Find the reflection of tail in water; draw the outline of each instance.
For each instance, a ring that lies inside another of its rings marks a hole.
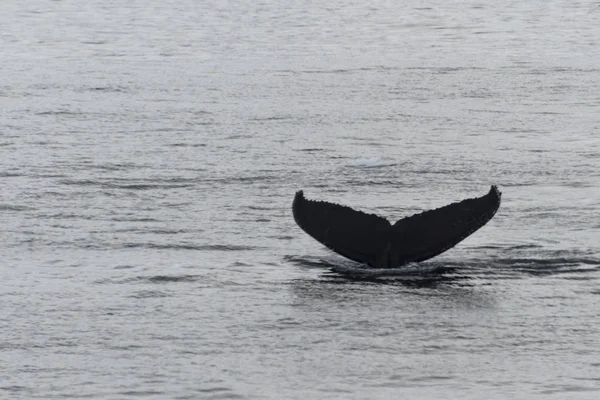
[[[383,268],[377,269],[366,266],[343,264],[334,265],[330,267],[328,277],[346,280],[374,282],[389,284],[399,284],[403,286],[422,288],[433,288],[443,284],[457,283],[460,281],[466,281],[467,276],[457,273],[457,268],[454,266],[450,266],[437,262],[432,262],[428,263],[410,264],[395,269]]]

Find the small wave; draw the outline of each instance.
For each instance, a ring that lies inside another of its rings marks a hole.
[[[112,189],[135,190],[143,190],[166,189],[186,188],[193,186],[192,184],[178,183],[128,183],[130,184],[123,183],[107,182],[85,179],[80,180],[72,179],[63,179],[58,182],[63,185],[74,186],[96,186],[104,188]]]
[[[557,384],[553,385],[549,385],[545,386],[549,389],[541,390],[539,393],[543,395],[561,394],[565,397],[567,397],[567,393],[574,393],[599,392],[598,388],[594,387],[585,386],[579,385],[572,385],[564,384],[562,385]],[[596,396],[593,397],[596,398]]]
[[[81,40],[80,43],[84,44],[99,45],[105,44],[108,42],[104,40]]]
[[[47,111],[35,113],[35,115],[44,116],[75,116],[80,115],[83,113],[64,110],[53,110],[51,111]]]
[[[225,137],[226,140],[241,139],[253,139],[254,137],[253,135],[247,134],[235,134]]]
[[[281,177],[273,175],[258,175],[256,176],[228,177],[226,178],[206,178],[205,182],[213,184],[227,184],[238,183],[251,185],[255,183],[263,183],[274,182],[281,179]]]
[[[293,240],[297,238],[295,236],[283,235],[275,235],[273,236],[269,236],[269,238],[271,238],[279,240]]]
[[[413,185],[401,182],[384,179],[380,180],[366,179],[368,180],[360,179],[348,179],[344,181],[345,185],[352,187],[358,187],[367,186],[369,187],[374,186],[393,187],[397,187],[400,185],[405,188],[413,187],[417,185]]]
[[[111,163],[101,164],[89,165],[85,167],[87,168],[91,168],[101,170],[113,171],[117,171],[137,168],[141,168],[142,166],[132,163],[125,162],[123,163]]]
[[[172,235],[177,234],[186,233],[186,230],[182,229],[149,229],[147,230],[139,230],[140,232],[144,232],[157,234],[166,235]]]
[[[177,276],[169,275],[155,275],[157,276],[143,277],[139,278],[142,280],[147,280],[148,282],[155,283],[181,282],[192,282],[197,280],[202,277],[199,275],[181,275]]]
[[[0,172],[0,177],[6,178],[11,177],[17,177],[24,176],[24,174],[12,172]]]
[[[140,283],[152,283],[157,284],[183,282],[194,282],[202,279],[202,275],[193,275],[185,274],[183,275],[162,275],[140,276],[130,277],[122,279],[101,279],[94,282],[98,284],[117,284]],[[170,296],[166,293],[157,291],[151,291],[143,290],[131,296],[134,297],[165,297]]]
[[[44,140],[39,140],[37,141],[33,141],[27,142],[27,145],[44,146],[48,146],[49,148],[51,144],[52,145],[56,143]]]
[[[589,265],[600,266],[600,260],[589,258],[580,257],[566,258],[559,257],[559,258],[546,259],[540,258],[510,258],[493,260],[493,262],[497,264],[515,266],[527,265],[544,266],[559,266],[582,265],[580,264]]]
[[[60,184],[71,186],[93,186],[97,185],[101,187],[102,183],[97,181],[92,180],[80,179],[82,180],[72,179],[64,179],[59,181]]]
[[[521,245],[517,245],[506,247],[508,246],[498,245],[484,245],[471,247],[471,248],[476,249],[494,249],[513,250],[517,250],[532,249],[539,248],[543,247],[541,245],[533,244],[523,244]]]
[[[373,157],[369,158],[361,158],[351,161],[348,166],[359,168],[379,168],[393,166],[396,164],[384,161],[379,157]]]
[[[11,204],[0,204],[0,211],[15,211],[15,212],[32,210],[33,208],[26,206],[17,205]]]
[[[169,144],[166,146],[173,147],[206,147],[207,145],[203,143],[172,143],[174,144]]]
[[[127,91],[126,87],[120,86],[99,86],[95,87],[89,87],[84,89],[85,91],[98,92],[107,92],[122,93]]]
[[[177,234],[186,233],[187,231],[183,229],[177,230],[179,229],[150,229],[147,227],[128,227],[126,228],[114,229],[112,232],[127,233],[139,233],[144,234],[151,233],[163,235],[170,235]],[[141,222],[146,222],[148,221],[141,220]],[[110,232],[112,231],[104,231],[106,232]]]
[[[270,211],[273,209],[269,207],[258,206],[254,205],[249,205],[251,206],[247,206],[247,208],[253,210],[266,211]]]
[[[122,222],[160,222],[160,220],[154,218],[146,217],[115,217],[110,219],[111,221]]]
[[[9,386],[2,386],[1,385],[0,390],[4,391],[13,392],[18,392],[22,391],[29,390],[29,388],[25,386],[13,385]]]
[[[144,347],[143,345],[135,344],[118,344],[116,345],[107,345],[106,347],[110,349],[117,350],[133,350],[145,348]],[[112,315],[114,314],[109,314]]]
[[[57,213],[55,214],[42,214],[38,215],[39,218],[50,219],[63,219],[68,220],[75,219],[92,220],[97,218],[95,216],[79,214],[69,213]]]
[[[253,121],[274,121],[289,120],[294,118],[291,116],[272,116],[270,117],[259,117],[251,119]]]
[[[335,69],[331,69],[309,70],[302,70],[298,72],[308,74],[342,74],[359,73],[363,71],[382,70],[382,71],[395,69],[397,68],[393,68],[382,66],[370,66],[366,67],[351,68],[341,69],[342,68]]]
[[[220,245],[222,244],[211,245],[177,244],[144,243],[143,243],[127,243],[123,244],[123,248],[144,248],[149,249],[172,250],[184,250],[207,251],[245,251],[258,249],[257,247],[240,245]]]
[[[276,176],[272,176],[264,175],[262,176],[257,176],[241,177],[231,178],[230,180],[234,182],[252,183],[273,180],[279,178]]]
[[[109,188],[131,190],[143,190],[164,189],[168,189],[185,188],[193,186],[189,184],[127,184],[123,185],[115,184],[105,184],[104,186]]]
[[[128,297],[140,299],[151,298],[161,298],[170,297],[171,295],[162,291],[154,290],[142,290]]]
[[[252,265],[250,264],[239,261],[236,261],[231,264],[231,267],[248,267]]]
[[[231,389],[224,387],[210,387],[212,388],[202,389],[197,389],[198,392],[205,393],[227,392],[231,391]]]
[[[118,392],[118,394],[129,397],[129,396],[134,397],[146,398],[150,396],[161,396],[166,393],[162,391],[150,390],[126,390],[128,391],[124,391]]]
[[[353,70],[349,69],[335,69],[333,70],[308,70],[300,71],[307,74],[342,74],[354,72]]]
[[[114,269],[129,269],[136,268],[132,265],[118,265],[113,268]]]

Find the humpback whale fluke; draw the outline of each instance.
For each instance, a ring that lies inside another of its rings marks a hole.
[[[302,189],[296,193],[292,206],[294,218],[299,227],[312,237],[335,252],[349,259],[377,268],[394,268],[410,262],[420,262],[436,256],[448,250],[482,227],[494,216],[500,205],[501,193],[494,184],[486,195],[476,198],[467,199],[439,208],[422,212],[399,220],[393,225],[385,218],[355,210],[349,207],[328,202],[305,199]]]

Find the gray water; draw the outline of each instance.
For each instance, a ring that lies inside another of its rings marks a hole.
[[[600,51],[599,6],[597,2],[544,1],[296,2],[287,0],[247,1],[7,1],[0,7],[0,302],[0,397],[10,399],[96,398],[101,399],[600,399],[600,161]],[[290,212],[295,190],[304,189],[306,197],[337,202],[394,219],[486,192],[491,184],[499,185],[504,201],[494,220],[452,250],[428,262],[403,268],[396,276],[359,279],[333,272],[331,267],[361,268],[331,253],[296,227]]]

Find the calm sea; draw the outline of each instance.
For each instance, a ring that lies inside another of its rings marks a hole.
[[[0,9],[0,398],[14,399],[600,399],[600,4],[592,1],[311,1],[5,0]],[[330,266],[360,267],[335,255],[302,232],[292,220],[291,203],[296,190],[303,189],[308,198],[341,203],[394,220],[427,209],[487,193],[490,184],[498,184],[504,200],[494,220],[452,250],[428,262],[405,267],[394,276],[356,279],[332,271]]]

